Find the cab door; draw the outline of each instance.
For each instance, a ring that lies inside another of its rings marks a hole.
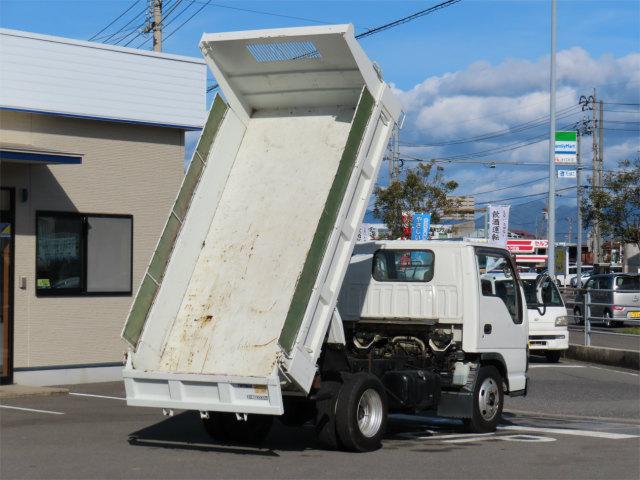
[[[527,313],[523,295],[514,265],[508,253],[498,249],[481,248],[476,250],[476,259],[480,290],[479,295],[479,307],[478,350],[504,360],[508,372],[509,390],[514,391],[524,389],[526,381],[528,328]],[[483,276],[491,273],[504,274],[505,280],[494,283],[494,288],[487,288]]]

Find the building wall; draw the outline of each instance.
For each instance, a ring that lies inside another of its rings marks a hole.
[[[82,165],[46,165],[3,163],[0,172],[2,186],[16,187],[14,331],[14,368],[110,363],[120,361],[126,348],[119,334],[132,300],[132,295],[115,296],[35,297],[35,216],[37,210],[52,210],[133,215],[133,290],[135,294],[183,177],[184,132],[176,129],[97,121],[6,111],[0,113],[0,134],[3,143],[26,144],[38,148],[84,154]],[[20,189],[27,189],[29,199],[23,203]],[[26,277],[26,289],[20,289],[20,277]]]

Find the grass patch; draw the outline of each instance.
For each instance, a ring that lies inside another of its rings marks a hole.
[[[626,327],[619,330],[619,333],[631,334],[640,335],[640,326],[634,326],[632,327]]]

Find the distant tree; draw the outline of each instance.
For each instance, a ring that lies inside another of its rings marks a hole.
[[[375,217],[381,220],[388,226],[390,238],[398,238],[403,236],[403,212],[422,212],[431,214],[431,222],[435,224],[440,222],[443,216],[454,214],[461,204],[461,199],[449,196],[452,192],[458,188],[458,183],[453,180],[444,180],[444,168],[432,161],[427,163],[419,163],[416,168],[408,170],[404,179],[400,180],[394,180],[386,187],[376,187],[375,191],[376,199],[373,212]]]
[[[619,162],[620,171],[604,173],[602,188],[592,189],[583,197],[582,210],[586,226],[592,226],[597,223],[600,227],[603,236],[612,239],[626,243],[634,244],[640,248],[640,160],[631,161],[626,160]]]

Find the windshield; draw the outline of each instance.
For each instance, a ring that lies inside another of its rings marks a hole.
[[[543,284],[542,295],[545,306],[553,307],[557,306],[560,307],[564,306],[559,291],[553,282],[547,281]],[[528,308],[535,308],[537,304],[536,293],[536,279],[527,279],[522,281],[523,287]]]

